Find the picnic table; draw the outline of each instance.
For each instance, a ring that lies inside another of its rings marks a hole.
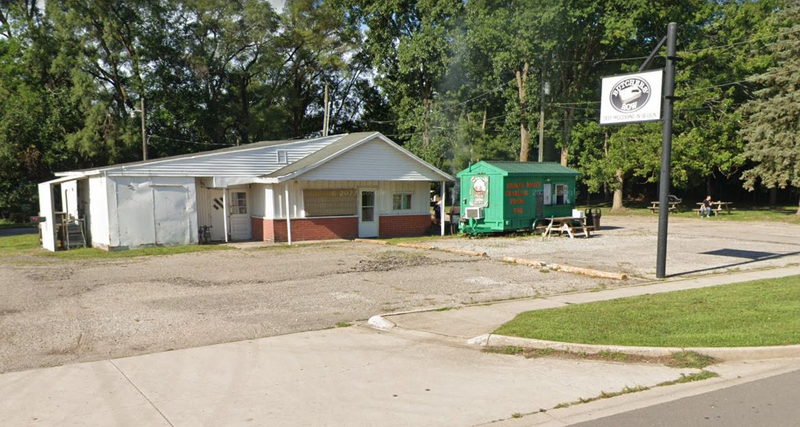
[[[668,202],[669,206],[669,212],[673,213],[677,213],[678,209],[678,205],[682,202],[678,201],[670,201]],[[660,203],[659,201],[651,201],[651,205],[649,208],[653,214],[659,211]]]
[[[553,217],[540,220],[543,224],[535,228],[542,231],[542,239],[549,237],[554,232],[558,232],[561,236],[564,232],[572,239],[577,232],[582,232],[585,238],[590,238],[590,232],[594,227],[586,225],[586,217],[570,217]]]
[[[711,208],[716,215],[724,211],[728,214],[730,214],[732,209],[733,202],[717,201],[711,201]],[[694,210],[700,214],[700,208],[703,204],[703,202],[697,202],[698,208]]]

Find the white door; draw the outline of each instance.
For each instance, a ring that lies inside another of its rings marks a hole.
[[[209,203],[210,221],[211,228],[210,232],[212,241],[225,241],[224,217],[223,190],[219,189],[208,189],[208,198],[207,203]]]
[[[230,189],[228,195],[229,201],[229,210],[230,236],[232,240],[248,240],[252,238],[251,223],[248,207],[248,193],[244,190]]]
[[[191,243],[191,237],[192,229],[189,214],[187,211],[188,199],[187,189],[182,186],[153,186],[155,233],[156,244],[166,245],[187,244]]]
[[[378,236],[377,194],[376,191],[372,189],[361,189],[359,192],[359,237],[365,238]]]

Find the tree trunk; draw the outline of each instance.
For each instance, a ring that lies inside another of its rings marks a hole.
[[[237,141],[237,145],[249,143],[249,126],[250,122],[249,101],[247,89],[248,81],[244,76],[239,76],[239,95],[240,107],[239,130],[239,137]]]
[[[706,195],[712,195],[713,198],[712,192],[713,188],[712,184],[711,177],[706,177]]]
[[[486,134],[485,133],[487,122],[487,111],[485,108],[483,112],[483,117],[481,125],[481,128],[482,134]]]
[[[777,187],[773,187],[769,189],[769,206],[774,208],[777,204],[777,197],[778,189]]]
[[[796,215],[800,216],[800,199],[799,197],[798,205],[798,209],[796,213]]]
[[[529,63],[525,62],[521,70],[515,70],[516,81],[518,88],[518,94],[520,106],[520,148],[519,161],[524,162],[528,161],[530,149],[530,131],[527,116],[526,86],[529,68]]]
[[[429,147],[431,139],[430,136],[430,123],[431,101],[429,98],[425,97],[423,100],[424,114],[423,125],[422,142],[424,147]]]
[[[560,162],[562,166],[568,166],[569,154],[570,147],[571,143],[571,133],[575,114],[575,110],[569,107],[564,113],[564,126],[563,130],[564,134],[564,139],[563,137],[564,144],[561,150],[561,155]]]
[[[617,182],[617,186],[614,190],[613,196],[612,211],[624,210],[623,199],[623,195],[624,177],[622,169],[618,169],[615,174],[615,178]]]

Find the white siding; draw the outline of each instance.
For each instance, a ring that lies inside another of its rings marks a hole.
[[[109,239],[109,213],[108,198],[107,179],[104,177],[95,177],[89,179],[89,216],[91,219],[89,223],[92,246],[98,247],[106,247],[110,244]]]
[[[440,181],[441,177],[401,151],[378,139],[374,139],[353,149],[330,161],[304,174],[300,175],[299,179],[306,181],[332,180],[387,181]]]
[[[290,163],[303,158],[340,139],[340,136],[301,141],[229,152],[207,154],[199,153],[195,156],[151,162],[139,165],[122,166],[109,172],[109,175],[181,177],[187,176],[198,177],[206,176],[233,177],[252,177],[266,175],[286,166],[286,163],[278,163],[277,158],[277,151],[282,150],[286,151]]]
[[[379,199],[380,203],[379,209],[380,215],[384,216],[395,215],[420,215],[429,213],[430,203],[430,190],[431,186],[429,182],[396,182],[382,182],[379,188],[380,195]],[[411,210],[393,210],[393,195],[397,193],[412,193]]]
[[[265,195],[267,186],[263,184],[255,184],[251,186],[250,193],[250,208],[249,206],[251,216],[261,218],[265,217],[266,205],[266,200]]]
[[[429,213],[430,182],[400,181],[360,181],[346,180],[344,181],[289,181],[289,195],[292,206],[292,218],[302,218],[306,217],[303,194],[303,189],[347,189],[372,188],[377,190],[377,212],[379,216],[394,215],[419,215]],[[284,196],[287,183],[283,183],[272,186],[266,186],[265,198],[267,207],[263,218],[270,219],[284,219],[286,210]],[[394,193],[412,193],[412,205],[410,210],[392,211],[392,197]],[[275,194],[272,198],[270,193]]]
[[[55,251],[54,211],[53,202],[53,193],[51,184],[48,182],[38,184],[39,206],[39,216],[45,217],[45,221],[40,224],[42,239],[42,245],[46,250]]]

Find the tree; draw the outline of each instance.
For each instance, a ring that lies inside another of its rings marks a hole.
[[[359,23],[367,27],[365,45],[366,53],[371,60],[376,72],[375,79],[395,116],[400,139],[406,141],[406,146],[424,159],[438,166],[443,164],[447,141],[439,135],[436,128],[443,119],[437,90],[452,63],[455,32],[460,20],[463,3],[456,0],[439,1],[431,0],[397,0],[377,2],[361,0],[349,1],[351,14],[358,19]]]
[[[765,72],[754,76],[748,80],[761,88],[754,92],[754,98],[743,106],[745,120],[742,127],[741,134],[746,141],[745,156],[756,164],[742,174],[744,187],[752,191],[758,181],[768,188],[792,186],[800,188],[800,75],[797,71],[800,67],[800,6],[796,3],[791,3],[774,18],[779,22],[777,40],[770,48],[774,64]],[[800,216],[800,205],[796,213]]]

